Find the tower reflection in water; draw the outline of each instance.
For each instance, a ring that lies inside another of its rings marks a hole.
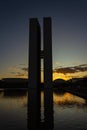
[[[33,130],[38,129],[42,130],[51,128],[49,129],[52,130],[53,130],[53,93],[52,89],[45,89],[44,92],[44,119],[42,122],[41,117],[41,108],[42,106],[40,104],[41,101],[39,100],[41,100],[40,91],[38,93],[37,89],[31,89],[30,91],[29,89],[28,98],[28,123],[27,121],[28,126],[28,130]]]

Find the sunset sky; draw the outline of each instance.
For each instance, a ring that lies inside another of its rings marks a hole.
[[[29,35],[29,18],[38,18],[41,26],[42,27],[43,22],[42,24],[43,17],[51,17],[52,19],[52,36],[53,66],[53,79],[61,78],[66,79],[73,78],[77,78],[87,76],[87,0],[0,0],[0,78],[13,77],[17,77],[27,78],[28,58]]]

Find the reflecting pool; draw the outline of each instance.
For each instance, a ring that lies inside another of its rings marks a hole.
[[[80,97],[74,95],[67,92],[58,92],[54,91],[53,94],[53,110],[49,111],[50,108],[45,108],[47,109],[46,111],[50,114],[46,117],[45,113],[45,109],[44,93],[45,92],[41,91],[41,106],[40,111],[41,109],[41,114],[40,116],[42,124],[44,124],[44,120],[47,118],[50,118],[48,124],[49,122],[51,127],[52,126],[51,130],[59,130],[57,129],[63,130],[67,129],[74,130],[87,130],[87,100],[84,99]],[[0,130],[29,130],[29,122],[28,117],[29,119],[28,110],[28,94],[27,90],[0,90]],[[50,100],[49,97],[48,95],[48,100]],[[49,104],[48,105],[49,107]]]

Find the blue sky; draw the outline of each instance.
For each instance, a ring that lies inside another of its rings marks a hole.
[[[63,68],[68,67],[73,67],[81,65],[86,64],[85,66],[86,68],[87,64],[87,57],[86,59],[87,53],[87,1],[85,0],[50,0],[20,0],[1,0],[0,3],[0,78],[7,77],[11,77],[27,75],[28,60],[28,56],[29,36],[29,18],[33,18],[37,17],[42,27],[42,23],[43,17],[49,17],[49,15],[52,19],[52,35],[53,65],[53,69]],[[85,70],[84,74],[78,73],[77,76],[79,75],[83,75],[83,76],[87,75],[87,69],[85,68]],[[70,74],[68,75],[75,76],[71,74]]]

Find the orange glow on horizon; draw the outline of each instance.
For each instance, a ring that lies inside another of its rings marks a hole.
[[[68,75],[65,75],[61,73],[58,73],[54,72],[53,75],[53,81],[57,79],[61,79],[68,80],[72,78]]]
[[[71,75],[72,74],[68,74],[64,75],[63,73],[59,73],[53,72],[52,77],[52,79],[53,81],[57,79],[61,79],[68,80],[74,78],[80,78],[84,77],[87,73],[85,72],[81,72],[75,73]],[[6,74],[0,75],[0,79],[7,78],[26,78],[27,79],[28,78],[28,74],[26,73],[24,74],[17,75],[11,74]],[[41,74],[41,82],[44,82],[44,76],[42,71]]]

